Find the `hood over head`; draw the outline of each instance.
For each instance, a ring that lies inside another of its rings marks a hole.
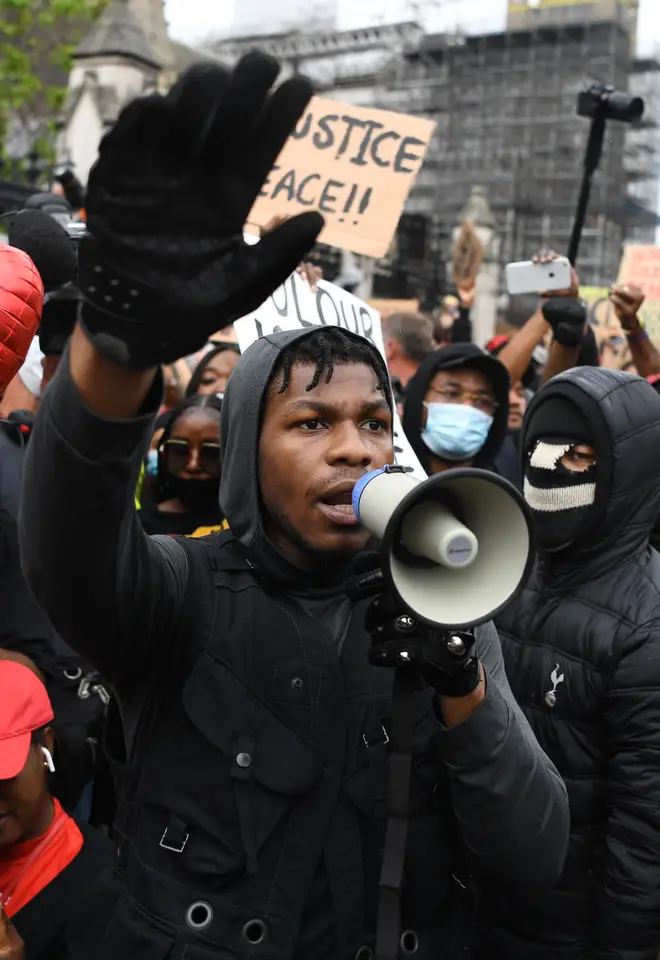
[[[426,358],[406,387],[403,421],[404,432],[424,469],[429,473],[431,453],[421,439],[423,403],[431,380],[439,370],[468,368],[480,371],[490,380],[498,406],[485,444],[474,460],[474,467],[489,468],[501,447],[507,432],[508,410],[509,375],[502,363],[473,344],[461,343],[438,349]]]
[[[259,486],[258,452],[262,418],[268,386],[283,352],[298,341],[315,333],[320,328],[315,327],[279,332],[257,339],[241,356],[229,379],[223,400],[221,418],[221,454],[223,466],[220,487],[220,500],[231,531],[242,546],[252,564],[272,579],[299,583],[306,579],[315,580],[319,574],[308,575],[288,562],[269,542],[263,530],[261,500]],[[343,333],[364,343],[365,339],[342,328]],[[384,362],[378,350],[373,346],[374,356]],[[388,395],[388,404],[392,407],[392,397]]]
[[[559,400],[577,407],[579,422],[588,424],[591,440],[595,447],[597,476],[594,511],[584,536],[578,538],[558,562],[568,564],[573,570],[572,576],[582,580],[591,578],[614,564],[646,549],[652,529],[660,513],[660,457],[656,454],[660,446],[660,397],[644,379],[624,372],[596,367],[578,367],[558,375],[542,388],[529,405],[522,428],[521,449],[524,464],[548,402]]]

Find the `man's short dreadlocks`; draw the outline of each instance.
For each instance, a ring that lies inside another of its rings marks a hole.
[[[365,364],[373,369],[378,379],[378,388],[390,402],[391,394],[387,369],[384,361],[378,351],[365,340],[359,340],[347,334],[342,328],[334,327],[317,327],[309,335],[298,340],[282,352],[273,380],[281,375],[282,381],[278,392],[282,393],[286,391],[290,383],[292,367],[297,364],[315,364],[315,371],[306,390],[311,391],[320,383],[323,375],[326,383],[330,382],[336,365],[357,364]]]

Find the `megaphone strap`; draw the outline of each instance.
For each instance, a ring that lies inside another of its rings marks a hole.
[[[403,883],[409,812],[412,759],[412,744],[416,710],[415,694],[417,687],[416,670],[406,667],[400,667],[395,670],[392,698],[389,742],[387,807],[388,815],[381,873],[379,883],[379,898],[376,943],[376,960],[399,960],[402,932],[401,899]]]

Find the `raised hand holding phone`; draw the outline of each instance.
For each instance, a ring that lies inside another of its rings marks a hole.
[[[561,271],[561,276],[565,277],[568,271],[568,281],[565,287],[559,286],[561,277],[557,276],[556,284],[539,291],[539,296],[543,299],[555,297],[578,298],[580,287],[578,274],[575,268],[566,257],[562,257],[554,251],[538,253],[531,259],[534,264],[548,265],[552,264]],[[560,269],[557,265],[562,264]]]
[[[507,290],[510,295],[516,295],[538,293],[541,297],[556,296],[577,296],[577,276],[568,259],[552,252],[538,254],[529,261],[523,261],[507,264],[506,271]]]

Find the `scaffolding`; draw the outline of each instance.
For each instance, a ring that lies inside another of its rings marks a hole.
[[[616,16],[609,20],[559,23],[478,36],[464,36],[460,32],[427,35],[415,22],[327,34],[302,34],[271,38],[266,46],[300,71],[322,79],[323,94],[358,105],[379,107],[434,118],[436,130],[424,164],[411,193],[391,256],[377,265],[377,294],[405,298],[429,291],[442,292],[453,232],[474,185],[483,186],[495,214],[500,235],[501,262],[527,258],[540,249],[567,250],[579,189],[589,122],[576,116],[576,95],[585,85],[598,81],[641,94],[648,100],[644,122],[635,129],[619,123],[609,123],[602,162],[595,180],[578,263],[584,285],[608,285],[616,278],[624,239],[650,241],[657,223],[656,204],[660,166],[660,65],[655,57],[634,60],[630,21]],[[232,60],[248,41],[234,41],[216,51]]]
[[[457,218],[474,185],[483,186],[497,218],[502,241],[502,261],[524,259],[543,247],[566,251],[579,190],[588,123],[575,115],[576,97],[582,87],[597,80],[637,92],[642,88],[650,103],[644,123],[636,128],[610,123],[602,163],[595,181],[580,255],[580,272],[586,285],[607,285],[617,276],[622,242],[637,230],[654,231],[660,152],[654,97],[648,97],[651,88],[657,91],[658,61],[633,61],[629,34],[618,21],[519,30],[477,37],[428,36],[382,84],[378,105],[392,109],[402,109],[437,120],[436,134],[407,206],[407,213],[427,216],[440,235],[438,243],[448,243]]]

